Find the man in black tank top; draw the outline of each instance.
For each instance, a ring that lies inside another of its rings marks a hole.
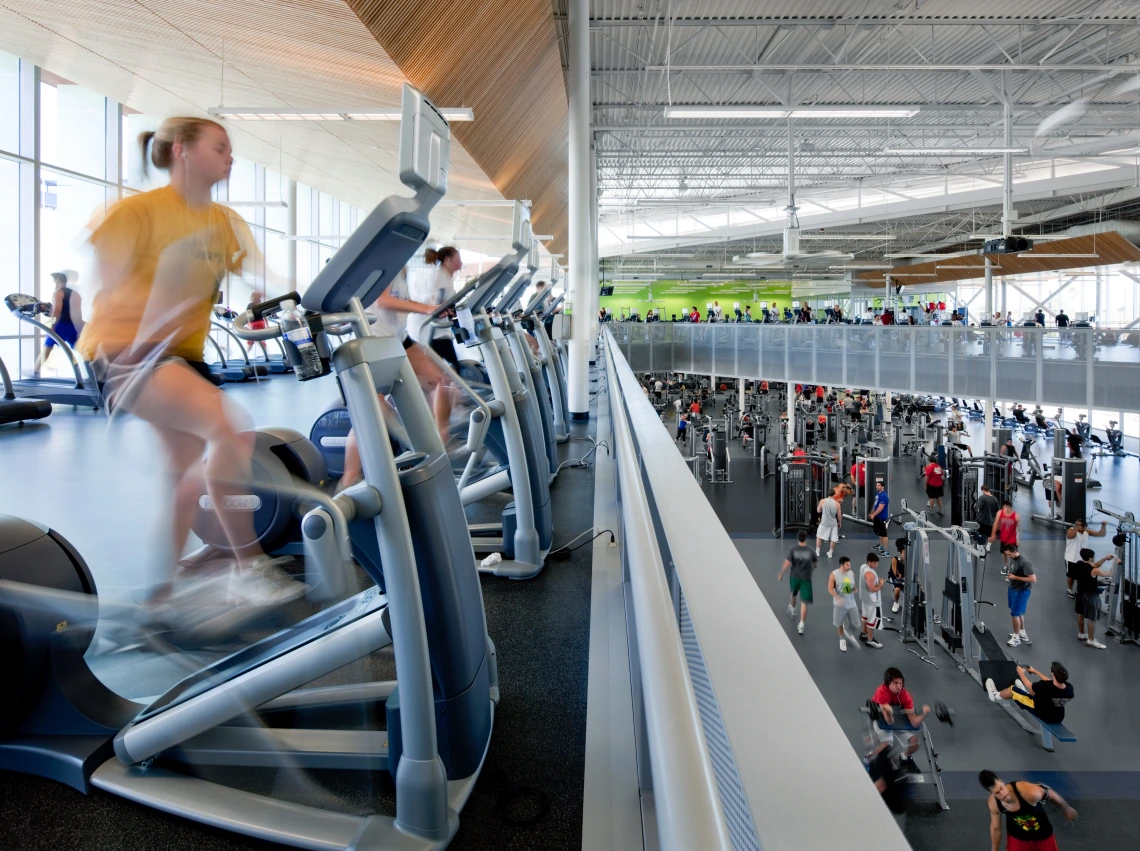
[[[1073,822],[1078,814],[1057,792],[1046,786],[1026,781],[1004,782],[991,771],[984,770],[979,773],[979,783],[989,792],[990,832],[992,851],[1000,851],[1003,816],[1007,835],[1007,851],[1059,851],[1052,827],[1043,803],[1048,799],[1060,806],[1066,819]]]

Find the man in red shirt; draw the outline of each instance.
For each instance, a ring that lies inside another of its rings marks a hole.
[[[857,462],[852,464],[850,471],[852,482],[855,486],[858,497],[862,498],[865,493],[866,470],[865,463],[859,463]]]
[[[1010,499],[1006,499],[1002,502],[1002,507],[995,519],[992,532],[988,541],[992,542],[996,537],[1000,542],[1003,559],[1003,575],[1008,571],[1009,551],[1005,545],[1018,545],[1019,516],[1013,509]]]
[[[701,411],[701,407],[698,400],[694,400],[690,406],[690,412],[695,415],[700,415]]]
[[[921,714],[916,712],[913,698],[905,687],[905,679],[901,671],[893,666],[885,670],[882,684],[876,690],[871,701],[878,706],[882,721],[872,723],[872,729],[880,741],[890,741],[896,733],[906,734],[911,729],[917,732],[932,709],[927,705],[923,705]],[[913,754],[918,748],[918,738],[912,733],[906,741],[904,758],[910,760]]]
[[[942,499],[944,491],[944,472],[938,461],[933,461],[924,468],[923,474],[926,479],[926,491],[928,498],[928,509],[933,510],[936,503],[939,515],[944,515]]]

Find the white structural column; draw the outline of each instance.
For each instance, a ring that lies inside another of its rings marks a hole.
[[[568,76],[569,88],[569,206],[569,266],[568,299],[571,304],[571,338],[569,342],[568,401],[571,420],[588,420],[589,404],[589,355],[593,339],[594,317],[591,310],[595,300],[591,292],[590,262],[592,253],[590,234],[593,205],[589,197],[591,182],[590,173],[589,4],[588,0],[569,0]]]
[[[19,212],[19,280],[18,291],[31,295],[42,302],[40,261],[41,193],[40,148],[40,69],[31,62],[19,60],[19,154],[23,159],[19,164],[19,196],[17,208]],[[37,327],[32,334],[33,343],[30,351],[21,343],[16,368],[22,374],[25,370],[25,355],[33,362],[39,354],[42,333]],[[21,323],[18,333],[24,334]]]
[[[589,176],[590,180],[589,191],[590,216],[589,221],[590,254],[587,278],[590,303],[588,314],[590,325],[588,340],[592,341],[596,339],[600,330],[598,318],[600,302],[598,227],[597,164],[597,150],[591,129]]]
[[[984,279],[985,313],[984,320],[988,322],[992,319],[994,310],[993,297],[993,262],[990,255],[984,255]]]
[[[286,239],[287,269],[287,278],[291,290],[297,290],[297,242],[295,238],[297,234],[297,185],[295,180],[289,178],[287,188],[286,236],[290,238]],[[265,294],[269,298],[269,293]]]

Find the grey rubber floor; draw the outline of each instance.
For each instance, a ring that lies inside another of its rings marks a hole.
[[[521,582],[482,576],[489,631],[497,645],[502,700],[496,712],[494,736],[484,770],[465,809],[454,849],[580,849],[589,626],[590,546],[584,546],[565,560],[551,560],[537,579]],[[0,428],[0,512],[36,519],[62,532],[88,560],[103,597],[128,601],[162,576],[168,491],[153,435],[147,425],[128,419],[111,423],[101,413],[57,407],[50,419],[20,428]],[[160,849],[206,851],[272,846],[174,818],[96,791],[91,797],[39,778],[0,771],[0,849]],[[224,392],[247,411],[250,424],[292,427],[303,433],[335,393],[331,380],[301,384],[285,375],[254,384],[230,385]],[[296,775],[249,772],[242,780],[286,799],[329,800],[348,811],[390,805],[391,788],[386,776],[319,772]],[[158,694],[184,674],[184,661],[142,652],[89,660],[99,678],[129,698]],[[552,487],[556,547],[588,528],[592,523],[593,469],[567,467]],[[559,447],[562,459],[579,458],[591,444],[574,440]],[[519,826],[511,822],[535,814],[544,795],[550,810],[532,826]],[[382,654],[363,673],[382,673],[390,663]],[[593,423],[573,425],[573,436],[585,439]],[[520,787],[538,792],[509,797]]]
[[[1031,495],[1020,489],[1014,504],[1022,519],[1022,554],[1032,562],[1039,577],[1029,604],[1026,627],[1033,644],[1009,650],[1010,656],[1044,670],[1056,658],[1068,667],[1077,697],[1068,705],[1065,723],[1078,737],[1077,744],[1057,744],[1055,753],[1044,752],[1037,738],[1030,737],[936,646],[937,669],[920,661],[901,644],[896,633],[880,632],[881,651],[849,642],[849,652],[840,652],[826,589],[827,574],[844,554],[859,566],[875,542],[870,529],[845,521],[834,562],[822,557],[814,582],[816,602],[809,610],[806,633],[800,637],[786,612],[789,598],[787,577],[780,583],[776,577],[794,538],[778,540],[771,535],[777,478],[760,479],[757,460],[730,444],[732,484],[704,484],[704,490],[771,606],[786,625],[787,634],[855,748],[861,747],[863,732],[859,706],[871,696],[887,666],[900,667],[918,704],[942,701],[956,709],[953,727],[932,722],[931,731],[942,767],[952,810],[932,814],[918,806],[908,819],[907,834],[917,849],[987,847],[984,794],[974,778],[985,767],[1007,778],[1035,777],[1073,795],[1079,809],[1088,805],[1084,818],[1059,833],[1062,848],[1140,847],[1140,831],[1129,813],[1135,805],[1112,799],[1140,800],[1140,716],[1132,710],[1140,696],[1140,647],[1097,635],[1109,647],[1098,652],[1077,641],[1073,603],[1065,594],[1062,531],[1030,520],[1029,515],[1047,510],[1040,484]],[[1104,487],[1088,492],[1089,513],[1096,530],[1100,524],[1092,513],[1093,498],[1134,511],[1140,501],[1140,462],[1135,458],[1101,458],[1095,470]],[[983,619],[1004,645],[1011,627],[1006,600],[1007,584],[999,574],[1000,555],[991,555],[980,597],[995,604],[984,608]],[[892,465],[892,513],[897,512],[901,497],[920,510],[927,499],[911,458]],[[947,547],[931,536],[932,586],[942,588]],[[1112,523],[1107,538],[1092,540],[1098,556],[1111,552]],[[976,453],[980,448],[981,426],[975,422],[967,424]],[[936,615],[942,606],[940,592],[932,597]],[[891,525],[891,541],[903,534],[901,527]],[[803,731],[806,747],[810,747],[810,731]],[[947,518],[934,517],[942,526],[950,523]],[[881,562],[881,575],[890,562]]]

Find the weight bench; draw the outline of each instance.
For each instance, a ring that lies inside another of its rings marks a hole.
[[[1052,724],[1043,721],[1032,713],[1014,706],[1003,701],[998,702],[1018,723],[1024,730],[1032,735],[1040,736],[1043,748],[1049,752],[1054,752],[1054,740],[1065,743],[1075,743],[1077,739],[1076,735],[1061,723]]]

